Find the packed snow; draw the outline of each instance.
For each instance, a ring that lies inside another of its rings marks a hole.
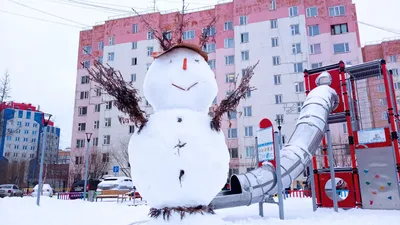
[[[0,212],[1,224],[10,225],[75,225],[79,224],[90,225],[129,225],[136,222],[145,221],[149,219],[147,215],[150,206],[130,206],[113,201],[101,202],[85,202],[81,200],[58,200],[54,198],[45,197],[41,198],[41,207],[36,206],[36,199],[31,197],[25,197],[23,198],[6,198],[0,199]],[[225,225],[253,225],[278,224],[287,225],[291,224],[324,225],[338,225],[359,224],[366,225],[389,224],[395,224],[400,218],[399,211],[369,210],[358,209],[340,210],[338,214],[331,209],[323,209],[319,208],[315,213],[312,210],[311,198],[290,198],[284,201],[285,211],[285,220],[279,220],[278,205],[264,204],[264,218],[258,217],[258,203],[247,207],[242,207],[219,210],[216,210],[217,216],[222,218]],[[195,215],[196,223],[190,223],[193,225],[213,225],[207,216]]]

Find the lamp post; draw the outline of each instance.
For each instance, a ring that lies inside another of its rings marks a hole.
[[[37,200],[37,205],[40,206],[40,199],[42,191],[43,183],[43,168],[45,157],[44,159],[46,146],[47,131],[47,127],[49,122],[52,115],[47,113],[43,113],[43,118],[44,122],[43,127],[43,136],[41,154],[40,168],[39,175],[38,187]]]
[[[283,120],[283,115],[278,115],[277,114],[276,119],[275,121],[277,122],[279,133],[279,140],[280,148],[284,147],[283,146],[282,140],[281,129],[282,128],[281,125],[283,123],[284,119]]]
[[[89,155],[90,142],[92,134],[92,133],[87,132],[89,133],[84,133],[86,134],[87,146],[85,158],[85,171],[84,188],[84,200],[86,201],[87,186],[88,174],[89,157],[88,155]]]

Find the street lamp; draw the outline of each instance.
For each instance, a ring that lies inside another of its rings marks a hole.
[[[278,125],[279,135],[279,143],[282,149],[283,145],[282,141],[283,141],[281,133],[281,127],[282,129],[281,124],[282,124],[284,120],[283,117],[283,113],[282,115],[278,115],[276,116],[276,120],[274,121],[276,121]]]
[[[84,199],[86,202],[87,185],[88,175],[89,155],[89,147],[92,134],[92,133],[87,132],[89,133],[84,133],[86,134],[87,146],[85,158],[85,171],[84,188]]]
[[[43,136],[41,153],[41,157],[40,166],[38,186],[37,201],[36,205],[40,206],[40,199],[42,191],[43,183],[43,178],[42,180],[43,174],[43,169],[45,152],[46,146],[47,128],[49,122],[52,115],[48,113],[43,113]]]

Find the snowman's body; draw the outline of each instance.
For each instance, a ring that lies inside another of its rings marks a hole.
[[[217,85],[212,71],[204,59],[195,51],[184,48],[177,48],[155,60],[146,75],[144,86],[145,97],[152,106],[155,112],[151,115],[146,125],[142,130],[131,137],[129,148],[132,180],[141,194],[153,208],[174,207],[180,206],[191,207],[202,205],[208,205],[211,201],[224,186],[228,174],[230,157],[223,133],[212,130],[210,126],[211,119],[208,114],[208,109],[217,93]]]

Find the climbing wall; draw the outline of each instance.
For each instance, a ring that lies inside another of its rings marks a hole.
[[[360,185],[363,209],[400,209],[400,195],[399,182],[396,171],[392,147],[379,147],[377,148],[373,148],[357,149],[356,152],[357,161],[359,172]]]

